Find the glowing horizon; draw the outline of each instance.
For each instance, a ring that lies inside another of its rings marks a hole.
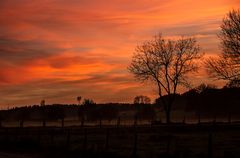
[[[153,86],[147,84],[143,85],[134,80],[133,76],[126,69],[136,46],[146,40],[150,39],[157,33],[162,32],[165,37],[170,38],[174,38],[182,36],[194,36],[207,56],[217,54],[221,51],[219,48],[219,42],[217,36],[222,19],[228,11],[240,5],[239,0],[214,0],[210,1],[204,0],[199,2],[188,0],[136,0],[132,1],[128,0],[85,0],[46,0],[42,1],[22,0],[13,0],[9,1],[1,1],[0,4],[1,13],[0,18],[0,92],[0,107],[39,104],[41,99],[45,99],[47,104],[58,103],[77,103],[76,97],[80,95],[85,98],[91,98],[98,103],[113,102],[132,102],[135,95],[145,95],[155,97]],[[192,81],[196,84],[204,82],[209,84],[213,81],[207,77],[202,67],[199,74],[192,76]]]

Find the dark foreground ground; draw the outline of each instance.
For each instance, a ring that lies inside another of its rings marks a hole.
[[[135,126],[125,127],[108,126],[96,127],[48,127],[0,128],[0,158],[62,158],[100,157],[106,158],[123,157],[156,158],[165,158],[169,157],[174,158],[236,158],[240,157],[240,124],[212,124],[191,125],[177,124],[172,125],[144,126],[133,127]]]

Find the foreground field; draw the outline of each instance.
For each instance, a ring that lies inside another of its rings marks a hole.
[[[206,157],[211,158],[239,157],[240,153],[240,124],[214,124],[186,125],[182,124],[164,125],[165,124],[157,126],[142,125],[140,126],[122,126],[118,127],[114,126],[106,126],[78,127],[29,127],[21,128],[17,127],[5,128],[0,128],[0,149],[4,154],[9,153],[24,157],[91,157],[131,157],[150,158],[165,157],[188,158],[202,158]],[[6,156],[11,158],[11,155]]]

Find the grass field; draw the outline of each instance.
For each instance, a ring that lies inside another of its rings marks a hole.
[[[32,157],[114,157],[129,157],[152,158],[165,157],[188,158],[202,158],[207,157],[212,158],[239,157],[240,153],[240,124],[211,124],[207,123],[198,125],[196,124],[188,125],[180,124],[152,126],[148,125],[140,125],[136,127],[130,126],[122,126],[118,127],[110,125],[101,127],[97,126],[82,127],[78,126],[66,127],[23,127],[25,128],[16,127],[0,128],[0,148],[3,153],[12,153],[26,155]]]

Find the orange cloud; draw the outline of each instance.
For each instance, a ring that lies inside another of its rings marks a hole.
[[[1,11],[0,18],[0,101],[0,105],[17,105],[38,103],[43,98],[47,98],[51,103],[56,102],[71,103],[73,98],[77,95],[82,95],[85,97],[91,97],[98,102],[131,101],[134,96],[140,94],[153,94],[153,87],[143,86],[135,81],[126,68],[131,59],[132,53],[136,45],[150,38],[158,32],[162,32],[165,37],[174,38],[184,35],[186,36],[190,35],[196,37],[203,51],[207,54],[213,55],[220,52],[219,47],[219,42],[216,35],[219,30],[219,26],[224,15],[231,9],[240,5],[239,0],[204,0],[200,1],[184,0],[150,0],[100,0],[46,0],[42,1],[22,0],[12,0],[10,1],[0,1],[0,7]],[[193,81],[199,83],[206,80],[206,75],[198,75]]]

